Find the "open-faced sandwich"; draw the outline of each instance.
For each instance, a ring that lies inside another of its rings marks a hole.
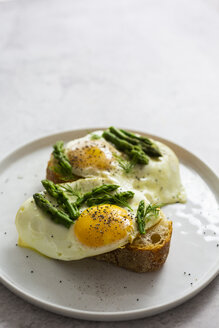
[[[159,142],[122,130],[111,127],[104,131],[96,131],[82,138],[70,141],[65,145],[60,141],[55,144],[47,168],[47,179],[42,181],[44,191],[35,194],[21,205],[16,217],[16,224],[19,235],[19,245],[31,248],[49,257],[66,261],[77,260],[89,257],[94,257],[99,260],[106,261],[137,272],[145,272],[159,269],[165,261],[168,255],[172,231],[172,222],[166,219],[160,207],[166,204],[185,201],[185,193],[180,180],[178,159],[171,149]]]

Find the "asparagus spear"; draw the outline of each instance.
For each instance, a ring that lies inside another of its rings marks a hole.
[[[152,157],[158,157],[162,156],[162,155],[158,147],[153,143],[152,145],[148,145],[145,143],[143,144],[142,142],[141,146],[143,151],[147,154]]]
[[[140,164],[148,164],[149,160],[148,156],[146,155],[139,145],[133,145],[127,141],[119,138],[119,137],[112,133],[108,131],[104,131],[103,133],[103,137],[107,140],[111,142],[115,145],[117,149],[122,151],[128,155],[131,159],[135,158],[137,163]]]
[[[33,196],[34,199],[37,206],[47,213],[50,214],[52,220],[56,223],[61,224],[68,228],[70,227],[73,222],[70,218],[69,215],[64,212],[59,210],[55,207],[52,204],[52,203],[47,200],[42,194],[36,193]]]
[[[91,190],[91,192],[86,193],[76,201],[76,205],[79,206],[83,203],[87,201],[89,198],[93,198],[95,196],[106,193],[113,191],[119,188],[119,186],[117,185],[112,185],[114,184],[109,185],[103,184],[102,186],[98,187],[95,188]]]
[[[133,145],[126,141],[119,138],[114,134],[111,132],[107,130],[103,132],[103,137],[108,140],[115,144],[115,147],[116,145],[117,149],[122,150],[125,152],[129,152],[128,153],[133,149]]]
[[[128,203],[127,202],[128,199],[133,198],[134,194],[132,191],[125,191],[127,192],[122,192],[114,194],[115,195],[108,194],[98,197],[92,197],[87,200],[87,205],[90,206],[104,204],[113,204],[122,206],[127,207],[132,210]]]
[[[132,210],[127,201],[128,199],[133,198],[134,194],[132,191],[121,192],[113,195],[109,193],[114,191],[120,187],[117,185],[103,185],[99,187],[94,188],[91,192],[86,193],[82,196],[78,198],[76,202],[70,203],[69,199],[65,194],[61,186],[57,185],[52,182],[48,180],[42,180],[42,183],[48,194],[57,200],[58,204],[62,207],[64,211],[58,210],[50,201],[46,199],[44,195],[38,193],[33,195],[33,197],[37,205],[46,212],[50,214],[54,222],[65,225],[68,229],[74,221],[80,215],[79,210],[80,205],[86,202],[88,206],[90,206],[108,203],[109,204],[114,204],[130,208]]]
[[[125,130],[120,130],[112,126],[109,129],[109,131],[121,139],[123,139],[130,143],[134,145],[138,145],[139,144],[139,140],[138,140],[127,135],[123,132]]]
[[[72,175],[72,168],[70,163],[66,156],[65,157],[64,150],[64,145],[63,141],[59,141],[52,147],[54,148],[53,153],[52,153],[54,157],[58,162],[58,172],[59,170],[61,174],[66,175],[71,177]]]
[[[136,135],[137,134],[132,133],[122,129],[120,129],[120,131],[131,138],[141,141],[148,144],[149,145],[153,144],[152,143],[152,141],[148,138]]]
[[[145,204],[143,200],[141,200],[138,207],[136,216],[136,220],[138,225],[138,227],[140,234],[145,234]]]
[[[140,145],[144,152],[148,155],[156,157],[162,156],[157,146],[149,139],[145,137],[138,136],[133,133],[131,133],[122,129],[116,129],[115,127],[111,127],[109,128],[110,132],[111,132],[121,138],[135,145]]]
[[[74,220],[78,218],[79,214],[79,211],[76,205],[71,203],[70,202],[68,198],[65,194],[61,187],[48,180],[43,180],[41,181],[48,194],[50,195],[54,198],[57,199],[58,204],[67,212],[70,218]]]
[[[137,141],[139,141],[141,146],[145,153],[151,156],[157,157],[162,156],[162,155],[158,147],[148,138],[140,136],[137,136],[136,134],[126,131],[122,129],[120,129],[120,132],[124,134],[124,135],[130,139]]]

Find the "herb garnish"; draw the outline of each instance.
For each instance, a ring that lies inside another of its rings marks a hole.
[[[148,221],[153,217],[157,218],[159,214],[160,210],[161,204],[149,204],[146,208],[145,213],[145,217],[146,221]]]
[[[150,220],[153,217],[157,218],[159,214],[160,208],[161,205],[155,204],[149,204],[145,209],[145,202],[142,200],[141,200],[138,207],[136,216],[136,220],[138,225],[138,227],[140,234],[145,234],[145,228],[146,222]]]
[[[96,140],[101,139],[102,136],[97,134],[93,134],[95,133],[91,134],[90,139],[92,140]]]
[[[64,185],[61,185],[61,189],[62,187],[67,193],[72,195],[73,196],[77,197],[77,199],[81,198],[82,195],[79,189],[75,188],[74,189],[68,184]]]
[[[127,174],[131,172],[134,167],[136,163],[136,159],[134,158],[131,160],[127,160],[120,156],[115,153],[113,155],[117,160],[119,164],[119,166],[123,169],[126,174],[127,172]]]

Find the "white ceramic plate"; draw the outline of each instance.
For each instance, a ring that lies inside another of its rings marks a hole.
[[[150,136],[167,144],[175,151],[180,160],[182,180],[187,192],[188,200],[186,204],[176,204],[164,207],[164,213],[174,221],[173,234],[169,256],[163,268],[158,272],[141,274],[133,273],[117,267],[90,259],[73,262],[64,262],[53,260],[40,256],[35,252],[24,248],[16,247],[17,237],[14,221],[16,212],[23,201],[41,188],[41,179],[45,178],[45,170],[52,146],[57,140],[68,141],[75,138],[83,136],[92,130],[78,130],[52,135],[32,142],[18,149],[4,159],[0,164],[0,178],[1,184],[0,197],[1,209],[0,222],[1,226],[0,243],[0,269],[2,283],[19,296],[34,304],[51,311],[76,318],[105,321],[134,319],[155,314],[171,308],[187,300],[196,294],[208,284],[219,273],[219,229],[218,206],[219,187],[218,179],[210,169],[196,157],[184,149],[170,142],[154,136]]]

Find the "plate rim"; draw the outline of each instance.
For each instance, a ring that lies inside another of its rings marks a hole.
[[[191,293],[182,293],[178,300],[172,300],[167,303],[162,303],[155,307],[147,309],[142,309],[127,311],[122,311],[102,312],[72,309],[65,306],[57,305],[51,302],[47,301],[42,301],[41,299],[21,290],[21,289],[12,284],[11,285],[8,281],[4,281],[1,277],[0,281],[2,284],[15,294],[32,304],[45,310],[58,314],[73,318],[85,320],[100,321],[118,321],[133,320],[147,317],[161,313],[176,307],[197,295],[201,291],[215,279],[219,273],[219,269],[215,270],[214,274],[202,284],[202,280],[195,286],[197,286],[195,290],[191,291]],[[217,263],[212,268],[217,267],[219,263]]]
[[[177,306],[192,298],[208,285],[212,280],[216,278],[219,273],[219,257],[217,262],[216,260],[210,270],[205,274],[203,279],[200,280],[195,289],[188,293],[187,291],[181,294],[177,300],[172,300],[167,303],[162,303],[155,307],[145,309],[145,308],[134,310],[122,311],[102,312],[72,309],[68,307],[54,304],[54,303],[44,300],[34,296],[29,293],[24,291],[6,276],[3,279],[3,274],[1,275],[0,280],[1,283],[14,293],[27,301],[46,310],[66,316],[80,319],[98,321],[114,321],[131,320],[139,318],[151,316],[160,313]],[[55,133],[46,135],[29,141],[9,152],[2,158],[0,160],[0,172],[3,167],[4,172],[4,164],[9,160],[26,149],[27,153],[30,147],[35,146],[35,149],[45,147],[48,143],[56,138],[67,136],[72,133],[77,134],[83,133],[85,135],[94,131],[108,129],[105,127],[98,127],[94,128],[84,128],[60,131]],[[207,174],[212,178],[213,188],[210,188],[215,195],[217,200],[219,199],[219,187],[217,188],[216,182],[218,178],[215,172],[198,157],[185,148],[167,139],[151,134],[137,130],[125,129],[133,132],[148,136],[150,138],[157,140],[166,144],[176,152],[177,149],[191,158],[199,164],[198,174],[203,178],[199,169],[207,170]]]

